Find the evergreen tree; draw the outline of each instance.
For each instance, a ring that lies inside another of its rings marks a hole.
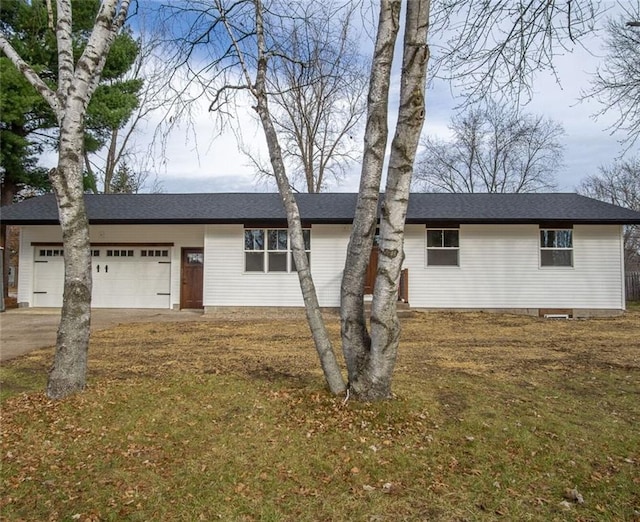
[[[37,166],[38,156],[47,147],[56,147],[58,134],[56,120],[50,108],[8,58],[0,57],[0,179],[2,186],[2,205],[10,204],[22,188],[31,188],[34,193],[51,190],[46,170]],[[89,105],[85,122],[85,149],[87,153],[95,152],[105,145],[112,130],[123,127],[137,105],[137,95],[142,86],[142,80],[122,80],[123,75],[130,69],[139,51],[139,46],[129,31],[125,31],[115,39],[106,63],[101,82]],[[14,48],[51,88],[56,88],[58,70],[58,60],[54,22],[55,12],[48,13],[45,0],[3,0],[0,4],[0,28]],[[72,4],[73,12],[72,41],[73,53],[76,58],[82,53],[94,23],[100,4],[99,0],[74,0]],[[85,189],[96,190],[95,175],[88,169],[85,178]],[[51,9],[55,10],[55,3],[51,3]]]

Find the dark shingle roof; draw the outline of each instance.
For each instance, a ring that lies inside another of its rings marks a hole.
[[[447,222],[452,223],[536,223],[553,222],[619,224],[640,224],[640,213],[575,194],[455,194],[415,193],[411,195],[407,217],[407,223]],[[279,193],[211,193],[207,194],[127,194],[85,195],[88,217],[92,224],[127,224],[250,223],[285,221],[285,215]],[[350,223],[353,218],[357,195],[352,193],[296,194],[303,221],[317,223]],[[57,224],[58,218],[55,197],[49,194],[0,209],[0,221],[7,224]]]

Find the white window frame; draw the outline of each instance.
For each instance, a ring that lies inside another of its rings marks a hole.
[[[544,228],[539,228],[538,232],[539,250],[539,267],[544,270],[553,269],[573,269],[575,265],[574,244],[574,234],[572,228],[552,228],[546,227]],[[544,232],[551,232],[549,231],[558,232],[569,232],[571,245],[570,247],[548,246],[543,246],[543,239],[542,237]],[[543,264],[543,252],[549,252],[552,251],[566,251],[570,252],[571,258],[569,265],[565,265]]]
[[[249,274],[254,274],[265,273],[276,274],[295,273],[296,271],[293,259],[293,254],[290,235],[287,228],[278,227],[264,228],[244,228],[243,233],[244,273]],[[249,231],[261,231],[263,239],[262,249],[255,248],[251,249],[246,249],[245,233]],[[286,249],[277,248],[269,248],[269,232],[275,232],[286,231],[287,242]],[[270,254],[284,254],[286,257],[286,270],[270,270]],[[247,270],[247,254],[252,253],[262,253],[262,270]],[[311,243],[311,228],[303,228],[303,234],[309,238],[305,250],[310,261]]]
[[[425,234],[425,243],[426,247],[425,252],[425,264],[426,268],[460,268],[460,227],[427,227]],[[429,231],[440,231],[444,232],[449,231],[453,231],[457,232],[458,244],[454,247],[448,247],[444,245],[445,241],[443,232],[441,246],[429,246]],[[429,264],[429,251],[457,251],[457,262],[454,264]]]

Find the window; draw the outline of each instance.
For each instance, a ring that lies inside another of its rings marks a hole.
[[[40,249],[39,252],[39,256],[42,257],[61,257],[65,254],[64,253],[63,249]]]
[[[187,252],[186,255],[186,264],[189,265],[194,266],[203,265],[204,261],[204,256],[203,252]]]
[[[117,249],[113,250],[110,249],[106,251],[106,256],[109,257],[133,257],[134,255],[134,251],[132,250],[121,250]]]
[[[459,266],[459,229],[427,229],[427,266]]]
[[[244,234],[245,271],[250,272],[292,272],[296,270],[292,254],[289,235],[287,229],[245,229]],[[309,258],[310,252],[310,230],[303,230],[305,249]]]
[[[248,272],[264,272],[264,235],[265,231],[255,229],[253,230],[244,230],[245,270]]]
[[[267,230],[268,244],[268,266],[267,271],[272,272],[287,272],[288,239],[288,235],[287,230]]]
[[[144,249],[142,250],[141,251],[141,257],[168,257],[169,250],[148,250]]]
[[[572,233],[572,229],[540,229],[540,263],[542,267],[573,267],[573,256]]]

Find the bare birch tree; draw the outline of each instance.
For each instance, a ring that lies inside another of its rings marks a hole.
[[[88,103],[98,84],[110,46],[125,20],[130,0],[103,0],[92,31],[84,50],[78,59],[74,60],[71,31],[72,9],[71,0],[57,0],[55,25],[58,51],[58,85],[54,91],[20,56],[9,42],[8,36],[0,32],[0,49],[36,89],[50,106],[56,117],[60,130],[60,138],[58,164],[49,175],[57,200],[63,238],[65,271],[63,304],[54,360],[48,379],[47,394],[50,398],[61,398],[85,388],[91,312],[91,265],[88,221],[83,200],[83,154],[84,120]]]
[[[584,97],[593,97],[602,104],[602,110],[597,114],[617,113],[617,119],[611,128],[624,132],[621,142],[629,148],[635,144],[640,136],[640,22],[633,22],[640,19],[640,1],[636,0],[624,9],[624,13],[616,18],[610,18],[606,24],[605,47],[606,55],[594,78],[591,83],[591,89]]]
[[[640,211],[640,156],[626,160],[618,160],[611,165],[599,167],[599,173],[587,177],[577,188],[578,193],[603,201],[634,210]],[[625,266],[627,271],[640,271],[640,226],[632,225],[625,228],[624,236]]]
[[[380,257],[372,302],[371,335],[367,330],[364,308],[364,281],[378,218],[378,190],[386,141],[386,108],[380,108],[388,103],[388,45],[393,46],[397,17],[386,18],[384,14],[400,8],[400,2],[381,2],[378,39],[373,60],[364,155],[359,197],[344,271],[341,295],[341,311],[343,350],[349,371],[349,388],[357,396],[366,400],[384,399],[391,394],[391,379],[400,335],[395,306],[395,298],[399,282],[399,268],[403,256],[404,220],[408,206],[408,188],[403,184],[410,181],[415,153],[412,135],[403,146],[400,129],[405,125],[402,100],[400,105],[398,129],[392,147],[386,191],[380,214]],[[462,86],[469,100],[498,91],[519,97],[523,91],[527,95],[533,73],[542,68],[553,67],[553,54],[558,45],[566,49],[568,43],[588,33],[595,13],[593,5],[585,2],[575,6],[570,2],[474,2],[454,0],[436,3],[432,24],[415,22],[426,32],[428,26],[444,35],[450,30],[451,37],[440,42],[441,54],[433,70]],[[429,15],[430,3],[407,2],[407,16]],[[402,175],[393,174],[394,153],[404,161]],[[411,70],[417,75],[418,68],[410,68],[403,60],[403,72]],[[405,53],[416,46],[405,42]],[[419,98],[416,90],[410,97],[415,103]],[[408,79],[402,78],[401,89],[405,89]],[[410,135],[416,130],[409,126],[407,130]],[[385,38],[385,20],[389,20]]]
[[[308,322],[327,384],[332,393],[342,393],[346,388],[321,312],[305,249],[305,245],[299,210],[286,171],[283,152],[269,104],[270,99],[269,86],[270,65],[275,55],[286,56],[289,40],[285,35],[287,30],[277,13],[287,13],[288,20],[299,20],[304,4],[270,2],[267,8],[261,0],[239,0],[232,2],[213,0],[211,6],[192,1],[189,8],[198,15],[178,43],[177,57],[193,53],[200,43],[205,43],[203,52],[210,52],[211,61],[193,75],[196,80],[212,91],[210,110],[224,117],[229,103],[234,102],[238,93],[249,94],[264,132],[269,153],[271,166],[286,213],[289,234],[293,257],[298,275]]]
[[[344,354],[348,367],[350,391],[359,399],[369,401],[381,400],[391,397],[391,384],[400,338],[400,327],[396,307],[399,280],[404,256],[404,229],[414,162],[419,138],[425,117],[424,91],[429,52],[427,41],[430,6],[430,0],[408,1],[406,6],[399,107],[395,133],[391,146],[385,191],[379,218],[380,243],[377,273],[371,311],[371,337],[366,332],[366,325],[361,323],[362,295],[364,273],[346,275],[354,257],[363,255],[352,250],[353,245],[360,243],[371,249],[377,218],[377,194],[372,194],[375,186],[380,186],[381,168],[366,173],[363,161],[362,179],[367,178],[366,187],[361,184],[358,205],[363,226],[353,227],[343,279],[341,310]],[[386,60],[388,50],[392,52],[397,33],[400,2],[383,2],[381,6],[379,28],[372,68],[372,86],[369,92],[369,104],[372,127],[379,125],[378,117],[383,115],[375,106],[388,104],[388,98],[389,78]],[[365,157],[368,150],[377,164],[386,147],[386,129],[380,129],[379,140],[370,148],[365,148]],[[381,93],[375,93],[374,70],[380,68]],[[354,338],[352,329],[354,324],[361,338]],[[351,301],[351,306],[345,306],[347,300]],[[367,261],[369,256],[365,249]]]
[[[562,146],[559,140],[564,133],[561,125],[541,116],[527,114],[503,104],[489,102],[452,118],[449,128],[452,135],[451,139],[426,138],[421,141],[422,149],[417,160],[414,185],[426,191],[462,193],[486,192],[491,193],[515,193],[551,190],[555,188],[554,175],[562,165]]]
[[[396,306],[398,283],[403,258],[404,226],[417,145],[424,118],[424,87],[429,56],[427,41],[431,6],[429,0],[406,1],[405,29],[398,120],[389,158],[384,200],[378,213],[381,182],[388,136],[387,120],[394,49],[400,25],[401,0],[381,0],[375,49],[371,67],[360,186],[341,289],[341,320],[342,346],[348,373],[348,390],[357,398],[370,401],[388,398],[391,394],[391,383],[400,337]],[[241,0],[225,3],[215,0],[212,9],[208,4],[190,15],[194,21],[181,41],[183,46],[178,56],[191,56],[198,43],[208,47],[212,60],[203,65],[203,57],[189,67],[215,92],[211,109],[221,111],[237,92],[250,92],[266,136],[271,162],[286,212],[308,318],[330,389],[336,394],[345,387],[323,324],[303,246],[299,214],[286,174],[282,151],[269,105],[269,63],[275,54],[287,55],[288,35],[265,30],[279,25],[268,23],[284,6],[287,19],[296,18],[295,2],[263,4],[262,0]],[[530,76],[537,69],[551,65],[554,46],[587,33],[591,14],[591,5],[568,6],[563,2],[459,2],[440,2],[437,12],[440,28],[451,26],[453,18],[462,21],[456,24],[457,34],[450,42],[453,46],[438,65],[468,70],[469,76],[461,76],[462,81],[474,77],[471,94],[478,94],[508,86],[518,93],[529,86]],[[367,327],[364,305],[364,279],[377,226],[380,230],[380,254],[371,312],[371,333]]]
[[[127,163],[127,168],[136,163],[136,157],[143,155],[150,157],[147,151],[143,153],[135,148],[135,137],[140,128],[152,113],[158,113],[171,104],[170,96],[165,87],[166,78],[171,75],[171,63],[165,61],[159,54],[162,49],[162,41],[152,28],[146,26],[139,37],[139,52],[132,67],[124,79],[142,82],[142,87],[137,93],[138,104],[124,125],[109,129],[106,147],[102,150],[95,153],[98,158],[87,159],[87,163],[98,170],[102,186],[102,193],[112,192],[112,183],[122,163]],[[148,174],[139,172],[145,168],[143,161],[140,168],[130,181],[138,190],[142,187]]]
[[[358,159],[360,148],[353,135],[365,109],[364,95],[367,87],[367,74],[365,61],[360,52],[360,45],[354,38],[354,18],[357,14],[353,5],[332,2],[305,4],[299,20],[292,24],[288,18],[283,25],[282,34],[288,33],[287,56],[277,54],[272,57],[272,73],[267,76],[268,90],[271,95],[271,113],[280,140],[282,144],[290,181],[297,190],[313,193],[322,191],[330,180],[339,181],[343,178],[346,168]]]

